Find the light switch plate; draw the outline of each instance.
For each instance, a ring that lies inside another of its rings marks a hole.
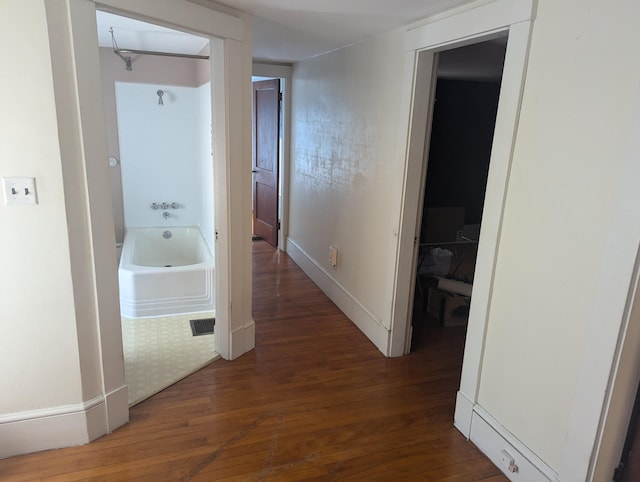
[[[16,205],[37,204],[37,196],[35,184],[35,178],[31,177],[3,177],[2,180],[4,191],[5,204],[10,205]]]

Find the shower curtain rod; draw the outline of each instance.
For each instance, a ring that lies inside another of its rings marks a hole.
[[[111,34],[113,50],[114,54],[123,60],[127,71],[132,71],[132,60],[130,56],[126,56],[122,54],[134,54],[147,55],[164,56],[195,59],[202,60],[207,60],[211,57],[204,55],[186,54],[165,52],[133,49],[122,49],[118,46],[113,29],[113,27],[110,27],[109,32]]]
[[[204,60],[208,60],[210,57],[207,55],[187,54],[164,52],[143,50],[129,49],[121,49],[114,49],[115,54],[135,54],[148,55],[165,56],[187,58]]]
[[[126,70],[128,71],[132,71],[132,57],[123,55],[124,54],[136,54],[147,55],[166,56],[173,57],[188,58],[200,60],[208,60],[209,56],[204,55],[186,54],[164,52],[143,50],[131,49],[126,49],[114,48],[113,53],[124,61]]]

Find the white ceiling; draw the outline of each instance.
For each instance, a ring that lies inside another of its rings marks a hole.
[[[285,62],[292,62],[308,58],[352,44],[377,33],[384,32],[471,2],[473,0],[325,0],[312,2],[301,0],[219,0],[218,3],[249,13],[253,15],[253,58],[258,59]],[[206,39],[189,40],[188,35],[160,27],[99,12],[98,17],[99,46],[112,47],[109,27],[113,26],[118,45],[123,48],[154,50],[197,54],[206,43]]]
[[[217,0],[220,3],[254,15],[253,36],[253,56],[257,59],[288,61],[296,61],[322,54],[354,43],[377,33],[387,31],[470,2],[470,0],[328,0],[316,1],[286,0]]]

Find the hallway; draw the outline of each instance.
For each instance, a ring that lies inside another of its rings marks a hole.
[[[405,358],[386,359],[286,255],[277,252],[265,242],[253,242],[253,312],[256,325],[256,349],[231,363],[221,359],[130,409],[131,423],[89,445],[0,460],[0,479],[7,481],[45,480],[172,481],[271,480],[410,480],[503,481],[500,471],[452,426],[454,403],[460,375],[463,341],[460,331],[440,332],[437,337],[418,344],[418,350]]]

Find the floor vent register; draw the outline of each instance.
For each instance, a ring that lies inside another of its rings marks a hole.
[[[190,323],[193,336],[198,336],[205,335],[214,334],[215,318],[206,318],[204,319],[198,319],[190,320]]]

